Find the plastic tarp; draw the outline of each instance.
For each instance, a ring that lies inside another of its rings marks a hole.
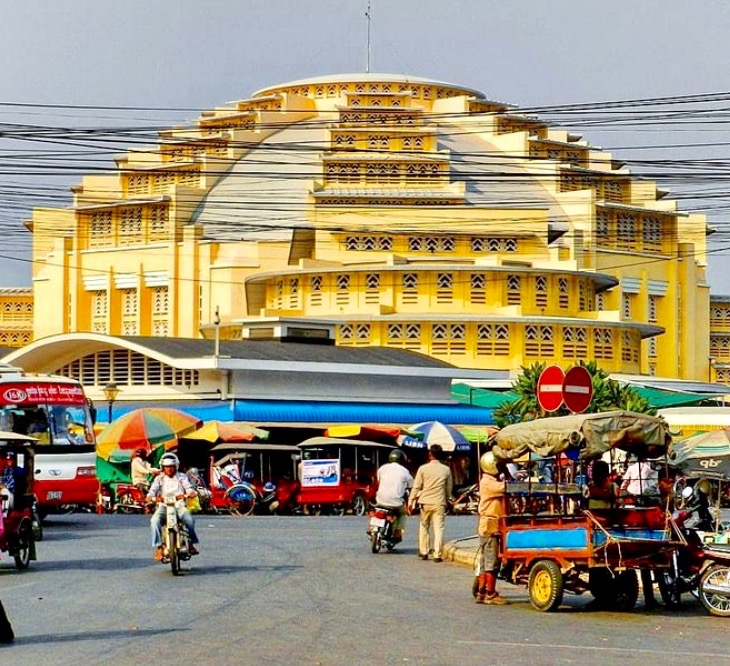
[[[613,411],[592,414],[550,417],[507,426],[497,433],[493,450],[495,457],[505,460],[514,460],[528,453],[534,453],[543,457],[549,457],[564,453],[571,457],[596,458],[615,447],[642,457],[653,458],[665,454],[671,440],[666,422],[661,418],[625,411]]]

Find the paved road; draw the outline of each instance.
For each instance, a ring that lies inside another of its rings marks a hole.
[[[204,548],[183,577],[173,578],[168,567],[151,562],[146,518],[139,516],[102,516],[78,514],[56,518],[46,529],[46,538],[38,546],[39,559],[27,573],[18,574],[5,557],[0,563],[0,594],[16,629],[17,643],[0,649],[1,666],[132,665],[144,663],[219,664],[531,664],[643,664],[660,659],[662,664],[685,664],[699,658],[714,664],[730,664],[727,643],[730,621],[706,616],[699,606],[688,602],[680,612],[644,611],[622,614],[582,610],[590,597],[568,597],[560,612],[544,615],[531,609],[525,589],[502,585],[514,604],[503,608],[476,606],[470,596],[471,571],[449,563],[422,562],[416,558],[414,519],[405,543],[394,553],[369,554],[363,519],[348,517],[197,517]],[[474,518],[451,518],[446,525],[451,537],[468,536],[474,529]]]

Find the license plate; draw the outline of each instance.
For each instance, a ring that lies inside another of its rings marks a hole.
[[[62,491],[49,491],[47,494],[47,500],[60,500],[62,497]]]
[[[369,523],[371,527],[383,527],[385,524],[385,520],[386,519],[374,517],[370,519],[370,523]]]

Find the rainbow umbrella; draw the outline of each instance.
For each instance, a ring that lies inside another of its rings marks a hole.
[[[128,412],[114,421],[97,436],[97,456],[108,461],[112,459],[119,462],[129,459],[135,450],[141,448],[151,452],[162,446],[168,449],[176,446],[178,438],[196,430],[203,424],[202,420],[179,410],[168,408],[143,408]]]

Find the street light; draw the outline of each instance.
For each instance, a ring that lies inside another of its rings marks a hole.
[[[112,421],[112,410],[113,404],[119,392],[118,386],[115,382],[111,381],[105,385],[104,390],[104,394],[108,402],[108,422],[111,423]]]

